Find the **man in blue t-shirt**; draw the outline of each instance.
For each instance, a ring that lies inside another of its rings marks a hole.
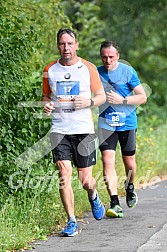
[[[137,125],[136,106],[146,103],[147,97],[134,68],[127,64],[119,62],[119,54],[118,47],[115,42],[109,41],[105,41],[101,44],[100,53],[103,65],[97,68],[100,75],[106,94],[106,102],[98,108],[100,112],[98,122],[98,132],[100,145],[99,146],[102,156],[104,178],[111,201],[111,206],[106,210],[106,215],[110,217],[123,217],[123,213],[119,201],[117,190],[117,176],[115,168],[115,153],[118,140],[120,144],[123,162],[125,167],[126,176],[127,178],[125,182],[126,200],[128,207],[132,208],[136,206],[138,198],[134,188],[134,180],[136,173],[136,163],[135,159],[136,143],[136,133]]]

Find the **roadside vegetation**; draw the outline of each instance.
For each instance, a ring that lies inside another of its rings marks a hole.
[[[22,188],[15,192],[8,194],[8,197],[1,197],[2,202],[0,214],[0,241],[1,251],[23,248],[30,248],[29,243],[36,239],[47,239],[47,235],[53,232],[59,232],[66,220],[66,216],[59,197],[58,184],[58,177],[54,166],[50,166],[49,169],[50,173],[42,174],[39,172],[37,177],[27,179],[27,188],[23,189]],[[153,128],[148,128],[148,132],[143,129],[139,130],[138,135],[137,156],[137,170],[136,183],[142,187],[150,183],[159,182],[162,177],[166,174],[166,166],[165,151],[166,139],[161,136],[165,136],[167,128],[163,126],[155,129],[153,135]],[[88,201],[86,192],[83,189],[77,177],[76,169],[74,167],[73,180],[73,184],[75,195],[75,203],[77,217],[82,221],[85,211],[90,211],[90,206]],[[105,185],[102,176],[102,165],[99,153],[99,160],[97,164],[94,168],[94,173],[97,183],[97,188],[102,199],[105,205],[109,203],[109,200]],[[117,162],[119,194],[123,195],[125,194],[124,187],[125,173],[118,148],[117,153]],[[22,179],[25,181],[27,173],[25,175]]]
[[[166,108],[167,92],[166,79],[167,69],[166,54],[167,50],[166,45],[167,38],[166,29],[166,22],[167,4],[166,0],[158,2],[154,0],[142,3],[127,1],[123,5],[122,1],[101,0],[91,1],[70,1],[52,0],[48,1],[44,0],[25,0],[21,2],[17,0],[8,0],[0,4],[0,23],[1,27],[0,46],[0,115],[1,119],[0,136],[0,224],[0,252],[6,252],[29,248],[31,241],[38,239],[47,239],[47,235],[60,230],[67,219],[59,197],[57,172],[52,162],[49,141],[50,118],[44,117],[40,102],[42,73],[44,66],[59,56],[56,50],[56,32],[61,27],[73,27],[79,35],[80,47],[79,53],[81,57],[85,57],[97,65],[101,64],[99,54],[99,45],[105,38],[120,41],[121,57],[129,61],[137,70],[142,82],[147,84],[151,91],[149,95],[147,104],[138,108],[139,127],[137,133],[137,174],[135,183],[137,188],[156,182],[167,175],[166,168],[167,164],[165,152],[167,142],[166,133],[167,129],[166,118]],[[82,221],[85,211],[89,211],[90,207],[86,193],[79,182],[76,169],[74,168],[72,183],[74,187],[77,217]],[[102,176],[102,165],[100,153],[98,153],[98,161],[93,171],[97,184],[97,188],[105,205],[110,202]],[[119,194],[124,195],[124,186],[125,174],[118,146],[116,164],[118,174]],[[97,120],[97,111],[94,111],[95,123]]]

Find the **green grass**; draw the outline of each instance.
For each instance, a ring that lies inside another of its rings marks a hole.
[[[26,190],[16,197],[12,196],[8,199],[8,203],[4,205],[0,213],[0,220],[1,224],[0,229],[0,251],[5,251],[11,249],[16,249],[23,248],[26,244],[34,239],[46,239],[46,235],[54,229],[58,229],[59,225],[65,216],[62,207],[59,203],[58,193],[51,192],[50,194],[47,193],[39,195],[38,194],[33,198],[27,198]],[[59,213],[58,215],[55,213]]]
[[[142,129],[138,132],[137,141],[137,175],[136,179],[139,184],[139,180],[141,180],[141,183],[147,183],[151,182],[151,179],[153,181],[155,176],[159,176],[160,178],[165,175],[167,175],[166,169],[167,165],[166,153],[167,139],[167,135],[166,133],[167,129],[167,125],[163,125],[155,129],[151,127],[150,128]],[[145,176],[145,181],[142,181],[141,177],[142,177]]]
[[[45,184],[41,184],[36,188],[30,188],[30,183],[28,189],[23,189],[13,194],[9,194],[0,211],[0,252],[12,251],[15,249],[28,248],[30,242],[36,239],[47,239],[47,235],[55,231],[59,231],[66,220],[66,216],[60,200],[58,186],[58,179],[55,175],[52,186],[49,182]],[[159,177],[167,175],[166,169],[167,163],[165,155],[165,149],[167,141],[166,138],[166,134],[167,126],[161,126],[156,129],[146,127],[144,128],[139,128],[137,135],[137,150],[136,154],[137,168],[136,184],[140,185],[151,182],[158,176]],[[90,206],[88,201],[86,192],[83,189],[77,177],[76,169],[74,169],[73,182],[75,201],[75,211],[78,218],[82,218],[85,211],[90,210]],[[109,202],[109,197],[103,181],[102,172],[102,165],[100,152],[98,156],[98,161],[93,171],[94,176],[97,182],[97,188],[102,199],[105,204]],[[123,185],[125,177],[125,173],[120,153],[120,149],[118,147],[116,155],[116,168],[118,176],[119,194],[124,196],[124,187]]]

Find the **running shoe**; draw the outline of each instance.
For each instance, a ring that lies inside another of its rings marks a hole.
[[[107,217],[116,218],[122,218],[123,216],[122,207],[121,209],[120,205],[114,205],[116,206],[107,209],[106,211],[106,215]]]
[[[78,224],[75,222],[69,221],[67,224],[67,225],[63,230],[61,234],[63,235],[61,236],[72,237],[78,234]]]
[[[137,205],[138,199],[137,193],[133,190],[132,192],[127,190],[126,191],[126,203],[129,208],[133,208]]]
[[[92,200],[94,201],[89,200],[91,205],[93,215],[96,220],[100,220],[104,217],[105,213],[105,209],[104,206],[98,196],[98,194],[95,200]]]

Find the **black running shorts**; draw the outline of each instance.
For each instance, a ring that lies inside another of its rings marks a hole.
[[[120,131],[114,131],[114,132],[104,129],[100,128],[98,133],[99,139],[99,148],[101,152],[105,150],[116,150],[117,142],[119,141],[121,149],[122,155],[129,156],[131,156],[135,154],[136,148],[136,129],[132,130]]]
[[[74,165],[78,168],[82,168],[91,166],[96,164],[96,160],[97,140],[97,136],[94,134],[83,134],[65,135],[54,132],[50,134],[50,138],[51,142],[53,159],[54,163],[57,161],[64,160],[68,160],[73,161]]]

